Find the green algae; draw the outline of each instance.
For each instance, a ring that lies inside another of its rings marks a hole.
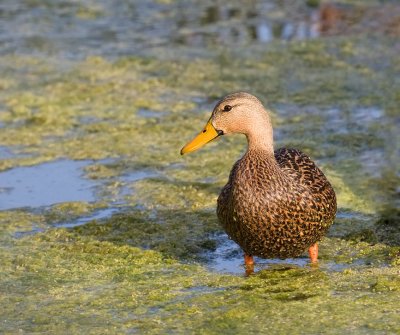
[[[106,331],[110,333],[130,332],[134,331],[147,333],[184,332],[189,329],[197,329],[201,332],[212,334],[223,331],[230,333],[246,331],[279,333],[285,331],[300,333],[305,331],[317,333],[323,330],[333,334],[353,330],[360,332],[398,331],[399,311],[397,296],[392,293],[399,290],[398,267],[359,267],[343,271],[327,273],[316,268],[305,268],[276,266],[248,278],[211,273],[199,265],[182,263],[154,250],[147,251],[123,243],[127,236],[119,238],[114,234],[122,227],[106,228],[100,232],[102,225],[92,223],[72,230],[51,229],[46,232],[12,241],[12,247],[2,245],[1,271],[2,275],[2,332],[13,333],[16,326],[26,332],[62,332],[66,329],[71,333]],[[331,241],[323,243],[323,251],[326,246],[336,244]],[[336,253],[331,250],[324,257],[331,257]],[[114,218],[114,225],[125,219]],[[317,313],[318,319],[308,317]],[[352,318],[355,311],[358,315],[357,319]],[[134,227],[134,218],[130,222]]]
[[[25,211],[0,211],[0,223],[1,237],[5,236],[9,237],[17,232],[26,231],[31,231],[34,229],[38,229],[46,227],[45,223],[45,219],[41,216],[36,215]]]
[[[69,221],[73,221],[83,216],[87,216],[91,214],[97,210],[107,207],[107,204],[103,202],[93,203],[82,202],[66,202],[55,204],[45,210],[43,214],[47,223],[52,224]]]
[[[156,214],[147,210],[133,211],[123,214],[117,214],[108,219],[99,222],[93,221],[83,226],[78,227],[74,229],[79,235],[93,237],[102,241],[108,241],[117,244],[126,244],[130,245],[158,251],[170,257],[188,261],[191,260],[204,260],[207,258],[206,251],[215,250],[217,242],[213,235],[221,230],[216,221],[214,213],[199,211],[191,211],[183,212],[163,209],[165,210],[158,210]]]
[[[366,74],[349,59],[348,53],[331,53],[333,42],[313,41],[291,45],[289,51],[278,46],[274,50],[266,52],[254,66],[238,57],[230,56],[232,68],[242,68],[245,61],[244,70],[233,73],[226,70],[216,71],[212,60],[201,60],[189,63],[178,60],[171,64],[155,59],[130,58],[112,63],[98,57],[92,57],[49,83],[43,82],[42,64],[32,71],[38,79],[34,90],[23,92],[10,90],[5,100],[7,108],[1,115],[1,120],[6,126],[0,136],[1,143],[18,147],[18,151],[27,155],[13,159],[1,161],[1,168],[6,169],[16,165],[30,165],[63,157],[74,159],[101,159],[113,157],[130,157],[133,164],[146,165],[150,161],[157,161],[157,168],[180,162],[176,152],[183,143],[182,138],[188,138],[200,129],[210,111],[205,111],[195,127],[189,114],[197,108],[191,101],[181,101],[182,87],[189,92],[189,98],[195,92],[212,92],[214,97],[236,88],[230,86],[232,82],[242,89],[247,87],[261,96],[265,96],[276,105],[290,100],[299,105],[311,103],[318,108],[333,104],[348,109],[354,107],[354,95],[357,90],[357,101],[375,105],[385,104],[385,108],[391,108],[390,81],[379,80],[387,72],[379,73],[373,68]],[[303,149],[313,157],[341,154],[336,149],[340,147],[352,154],[363,148],[383,147],[382,139],[373,132],[357,132],[350,134],[339,134],[332,132],[326,134],[325,143],[333,144],[321,149],[319,139],[302,143]],[[241,151],[237,139],[215,147],[214,153],[218,158],[219,152],[230,151],[233,158],[226,163],[202,153],[194,158],[188,158],[188,164],[201,168],[200,161],[211,167],[210,175],[214,176],[218,170],[219,186],[223,183],[225,172]],[[290,141],[278,140],[279,144],[296,146],[298,139],[303,138],[304,132],[315,132],[320,122],[303,122],[303,127],[297,126],[301,119],[285,119],[279,116],[279,109],[273,108],[276,123],[290,129]],[[341,206],[354,207],[349,198],[357,202],[365,202],[361,196],[366,188],[358,190],[353,196],[346,185],[340,186],[342,176],[336,181]],[[143,108],[160,113],[160,117],[145,118],[138,116],[138,111]],[[345,168],[354,171],[360,167],[347,167],[343,159],[336,168],[336,173],[342,173]],[[352,43],[356,54],[365,52],[357,40]],[[358,204],[357,209],[364,211],[372,207],[371,202],[363,206]],[[259,77],[260,69],[269,80],[265,82]],[[351,189],[363,182],[363,178],[351,185]],[[202,87],[205,77],[210,87]],[[187,177],[194,174],[188,169]],[[175,171],[170,173],[185,174]],[[170,136],[177,133],[181,136]]]

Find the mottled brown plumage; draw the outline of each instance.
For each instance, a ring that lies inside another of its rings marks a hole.
[[[217,213],[220,222],[230,237],[243,249],[246,254],[267,258],[274,257],[284,258],[298,256],[313,244],[320,240],[332,223],[336,212],[336,203],[335,194],[331,186],[323,174],[309,157],[297,150],[282,148],[271,155],[261,150],[249,150],[233,167],[228,182],[222,191],[218,199]]]
[[[231,171],[228,182],[223,189],[218,199],[217,213],[220,222],[228,234],[244,251],[248,255],[254,255],[265,258],[275,257],[284,258],[298,256],[321,239],[333,222],[336,212],[336,197],[332,187],[322,172],[308,156],[297,150],[284,148],[273,151],[273,133],[269,114],[258,99],[247,93],[239,92],[227,96],[216,105],[209,122],[215,130],[215,134],[243,133],[248,138],[248,149],[242,158],[235,163]],[[197,143],[194,149],[182,148],[182,154],[199,148]],[[218,135],[210,135],[201,145]],[[202,133],[210,132],[208,127]],[[203,135],[201,133],[192,143]]]

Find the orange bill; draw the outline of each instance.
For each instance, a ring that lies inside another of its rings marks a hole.
[[[206,125],[202,131],[191,141],[184,146],[181,150],[181,155],[194,151],[200,148],[212,140],[220,135],[211,123],[211,119]]]

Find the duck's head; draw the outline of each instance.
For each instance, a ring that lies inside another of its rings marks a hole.
[[[268,150],[272,150],[272,127],[269,114],[264,107],[258,98],[248,93],[242,92],[238,92],[227,95],[217,103],[209,120],[202,131],[191,141],[184,146],[181,150],[182,155],[196,150],[217,137],[223,135],[238,133],[246,135],[250,147],[262,147]]]

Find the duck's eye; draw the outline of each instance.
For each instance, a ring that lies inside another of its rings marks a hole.
[[[223,109],[225,111],[230,111],[232,108],[233,107],[229,105],[225,105]]]

